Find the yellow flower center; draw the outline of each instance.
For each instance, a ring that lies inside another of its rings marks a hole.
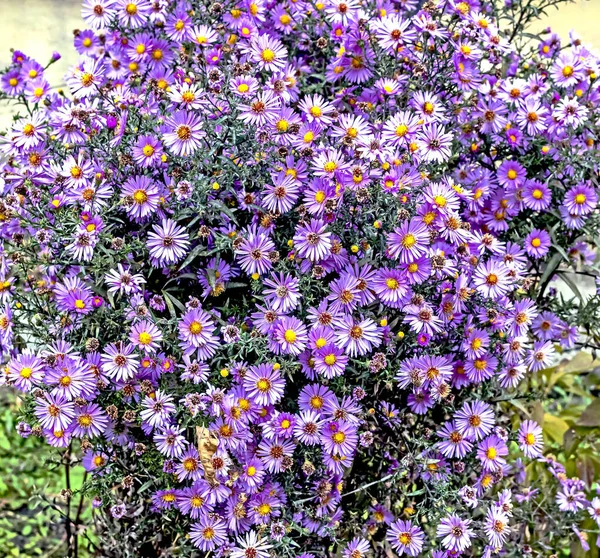
[[[297,337],[296,333],[293,330],[289,329],[285,331],[284,335],[285,341],[289,343],[293,343],[296,341]]]
[[[416,243],[416,239],[414,235],[410,233],[407,233],[403,238],[401,243],[403,247],[408,249],[413,247]]]
[[[200,334],[203,330],[203,326],[197,321],[192,321],[189,326],[189,330],[192,334],[196,335]]]
[[[148,345],[152,343],[152,337],[149,333],[145,332],[142,332],[139,336],[139,343],[143,345]]]
[[[142,150],[143,154],[147,157],[149,157],[153,155],[155,151],[155,148],[151,145],[148,144],[144,146]]]
[[[275,52],[271,49],[267,48],[262,51],[261,56],[262,60],[267,63],[271,63],[275,60],[276,56]]]
[[[332,438],[335,443],[337,444],[341,444],[345,441],[346,437],[346,435],[342,432],[336,432],[333,436]]]
[[[133,197],[134,201],[138,204],[143,204],[148,200],[148,196],[146,192],[143,190],[139,189],[134,192]]]

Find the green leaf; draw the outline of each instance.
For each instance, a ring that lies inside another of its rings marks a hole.
[[[600,426],[600,398],[597,398],[593,401],[592,401],[584,411],[579,419],[577,424],[581,426],[595,427]]]
[[[569,430],[569,426],[567,422],[560,418],[550,414],[546,413],[544,416],[543,432],[549,437],[556,442],[562,444],[565,433]]]

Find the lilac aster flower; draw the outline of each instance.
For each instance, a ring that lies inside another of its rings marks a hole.
[[[379,328],[372,319],[366,318],[358,321],[350,316],[346,316],[339,318],[336,322],[336,341],[338,345],[344,347],[345,352],[352,357],[364,355],[371,351],[373,347],[377,347],[381,342],[382,336]]]
[[[140,414],[141,419],[146,423],[153,427],[163,427],[169,419],[171,415],[175,413],[176,409],[175,405],[173,403],[173,397],[158,390],[152,396],[146,396],[142,403],[143,409]]]
[[[315,219],[311,219],[310,223],[297,228],[293,241],[299,258],[307,258],[312,262],[318,262],[324,259],[332,246],[331,233],[327,231],[327,226],[325,222]]]
[[[199,116],[191,112],[183,111],[179,111],[168,117],[164,125],[162,138],[165,146],[169,149],[176,155],[185,157],[191,155],[201,147],[202,141],[206,134],[202,129],[203,124]]]
[[[36,400],[35,414],[39,421],[42,427],[54,431],[65,430],[69,427],[73,420],[75,415],[73,403],[69,401],[61,395],[54,395],[47,393],[42,397]]]
[[[170,265],[176,263],[182,259],[185,255],[189,246],[189,235],[185,228],[178,225],[171,219],[163,219],[161,225],[153,225],[153,232],[148,233],[148,239],[147,244],[151,258],[156,265]]]
[[[441,520],[437,527],[436,534],[438,538],[442,538],[442,544],[444,548],[454,552],[462,552],[471,546],[474,533],[470,528],[471,520],[461,518],[455,514],[451,514]]]
[[[276,403],[282,398],[285,386],[285,381],[281,376],[278,369],[270,364],[259,364],[261,365],[251,367],[243,379],[243,385],[249,396],[260,405],[271,405]]]
[[[390,524],[387,533],[386,538],[394,550],[401,556],[405,555],[413,557],[418,556],[422,550],[424,542],[424,532],[417,526],[413,525],[411,521],[397,520]]]
[[[466,402],[460,410],[455,413],[454,417],[458,431],[469,440],[479,440],[490,433],[495,423],[494,413],[489,404],[479,401]]]
[[[210,315],[203,310],[198,308],[193,308],[184,315],[178,324],[180,344],[181,347],[188,356],[196,350],[198,358],[203,361],[207,360],[213,356],[218,346],[218,338],[214,333],[216,328]]]
[[[391,257],[400,260],[401,263],[410,263],[421,256],[425,254],[430,242],[429,235],[426,227],[421,220],[414,218],[411,221],[405,222],[398,228],[388,235],[388,249]]]
[[[119,342],[115,344],[109,344],[102,355],[102,369],[109,377],[119,381],[127,380],[133,378],[139,366],[139,362],[137,358],[134,354],[134,346],[130,344],[126,344]]]
[[[93,438],[102,435],[105,431],[108,425],[108,416],[104,410],[98,405],[94,403],[92,403],[76,408],[76,414],[72,434],[77,437],[82,437]]]
[[[222,545],[227,540],[227,526],[222,520],[205,516],[196,523],[192,524],[190,531],[190,538],[193,544],[202,551],[210,551]]]
[[[519,447],[528,458],[536,459],[542,456],[543,443],[542,428],[534,421],[526,420],[521,423],[518,434],[517,439]]]
[[[272,240],[266,235],[262,234],[258,234],[249,230],[245,237],[235,251],[240,267],[250,275],[256,274],[261,275],[269,271],[273,265],[269,257],[271,252],[275,250],[275,246]]]

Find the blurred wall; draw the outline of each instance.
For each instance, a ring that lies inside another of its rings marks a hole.
[[[49,69],[49,80],[52,85],[59,85],[67,68],[76,62],[77,57],[72,45],[72,30],[84,27],[80,17],[81,0],[0,0],[0,68],[5,67],[10,60],[10,47],[22,50],[43,64],[48,60],[53,50],[59,51],[63,58]],[[600,0],[576,0],[571,4],[564,4],[558,9],[552,9],[544,19],[535,29],[540,30],[549,25],[563,37],[567,37],[569,30],[576,29],[584,41],[594,43],[600,50]],[[0,106],[0,129],[4,129],[10,122],[11,109],[3,102]]]

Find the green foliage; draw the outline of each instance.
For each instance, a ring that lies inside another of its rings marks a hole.
[[[65,488],[65,467],[61,463],[56,451],[41,439],[34,436],[24,439],[17,433],[15,420],[20,402],[15,393],[5,387],[0,390],[0,557],[64,557],[66,553],[65,521],[66,503],[60,492]],[[78,506],[79,500],[75,495],[84,482],[84,470],[79,464],[70,467],[70,483],[74,494],[72,501]],[[78,557],[83,558],[90,555],[86,551],[86,545],[81,539]],[[81,516],[84,523],[90,519],[90,511],[83,507]]]

